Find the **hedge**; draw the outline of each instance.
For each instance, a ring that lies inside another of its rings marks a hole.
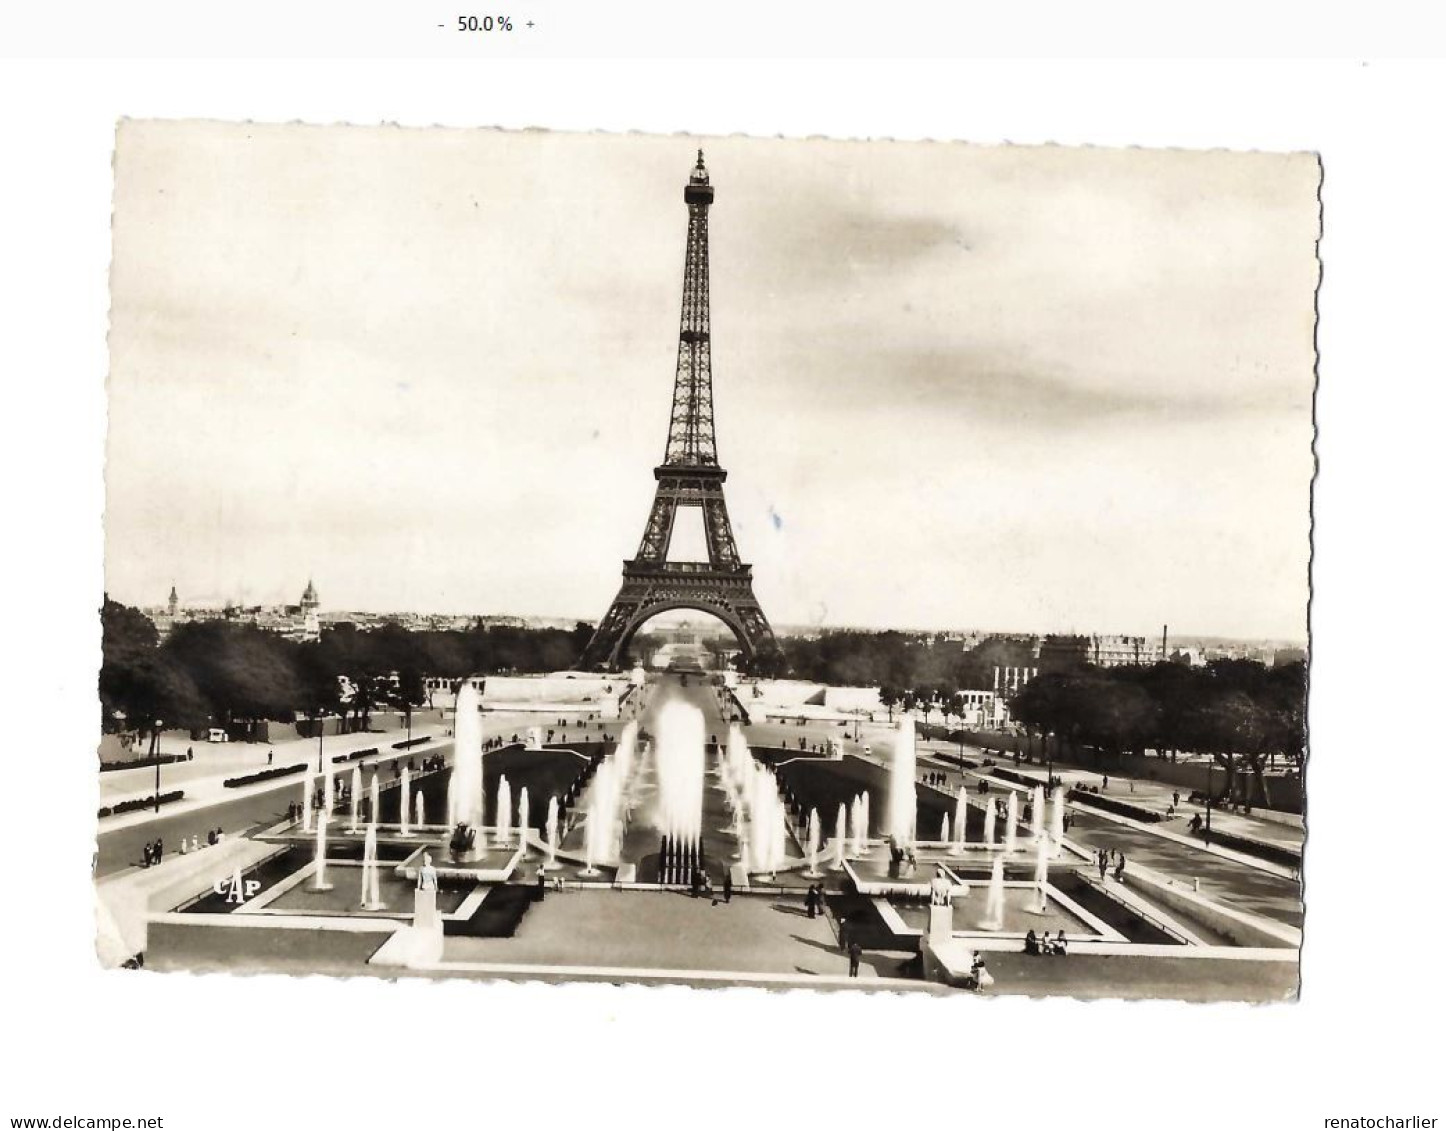
[[[1228,848],[1287,867],[1298,868],[1302,862],[1301,852],[1284,847],[1222,832],[1217,829],[1212,829],[1206,842]],[[1203,840],[1207,839],[1203,827],[1194,834]]]
[[[152,795],[148,797],[131,799],[117,803],[113,806],[101,806],[98,811],[98,817],[105,817],[153,807],[158,803],[157,795]],[[164,793],[159,796],[159,804],[165,804],[179,800],[184,797],[184,790],[176,790]]]
[[[1158,812],[1091,791],[1086,791],[1076,788],[1070,790],[1067,796],[1074,803],[1100,809],[1145,823],[1155,823],[1165,819],[1164,815]]]
[[[371,747],[351,752],[334,760],[336,762],[348,762],[357,760],[378,754],[380,752],[378,747]]]
[[[126,761],[101,762],[100,767],[101,773],[113,771],[145,767],[153,767],[158,764],[167,764],[189,760],[186,755],[182,754],[162,755],[158,758],[148,758]]]
[[[431,741],[431,736],[423,736],[407,740],[398,741],[392,744],[392,749],[408,749]]]
[[[223,784],[224,788],[234,788],[302,772],[307,768],[308,763],[303,762],[281,767],[276,767],[250,774],[224,780]]]

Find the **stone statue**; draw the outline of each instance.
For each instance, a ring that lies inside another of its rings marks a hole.
[[[424,853],[421,867],[418,872],[417,891],[437,892],[438,888],[438,875],[432,864],[432,858],[430,853]]]

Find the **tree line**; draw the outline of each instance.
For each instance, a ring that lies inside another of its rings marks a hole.
[[[488,626],[479,622],[462,631],[414,631],[391,625],[365,631],[347,623],[323,628],[318,641],[296,641],[255,626],[218,619],[178,624],[162,642],[153,622],[141,611],[107,599],[102,609],[102,665],[98,683],[105,731],[150,730],[158,719],[168,728],[193,729],[267,720],[288,722],[330,714],[352,719],[364,729],[372,709],[409,709],[426,702],[424,675],[457,680],[473,674],[557,670],[572,667],[591,634],[591,627],[580,623],[573,630]]]
[[[894,631],[836,630],[813,637],[785,637],[759,650],[747,666],[750,674],[766,678],[794,678],[841,686],[875,686],[898,691],[899,702],[907,692],[922,703],[946,702],[958,690],[994,688],[994,668],[1035,666],[1033,641],[1006,637],[990,637],[968,649],[940,635]]]
[[[1224,795],[1235,797],[1237,776],[1243,767],[1252,770],[1267,806],[1270,802],[1266,772],[1280,759],[1299,768],[1305,757],[1307,675],[1304,661],[1270,668],[1256,661],[1220,659],[1199,668],[1173,663],[1100,669],[1089,667],[1040,674],[1009,700],[1011,714],[1041,746],[1048,741],[1077,759],[1087,755],[1099,759],[1127,752],[1155,751],[1161,758],[1177,759],[1180,750],[1208,755],[1225,768]]]

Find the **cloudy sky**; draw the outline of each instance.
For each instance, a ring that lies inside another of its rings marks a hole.
[[[326,608],[600,617],[638,543],[664,447],[675,358],[686,214],[681,191],[700,143],[718,194],[711,215],[713,354],[718,443],[736,535],[774,623],[1125,632],[1305,637],[1318,163],[1299,155],[324,127],[125,122],[117,137],[106,513],[108,591],[123,602],[160,604],[174,581],[184,602],[295,600],[313,575]]]

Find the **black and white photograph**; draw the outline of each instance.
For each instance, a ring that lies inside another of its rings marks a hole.
[[[164,976],[201,973],[883,991],[916,995],[1279,1003],[1298,997],[1310,746],[1306,729],[1322,161],[1315,152],[124,119],[115,128],[105,461],[104,580],[96,721],[95,949],[100,965]]]

